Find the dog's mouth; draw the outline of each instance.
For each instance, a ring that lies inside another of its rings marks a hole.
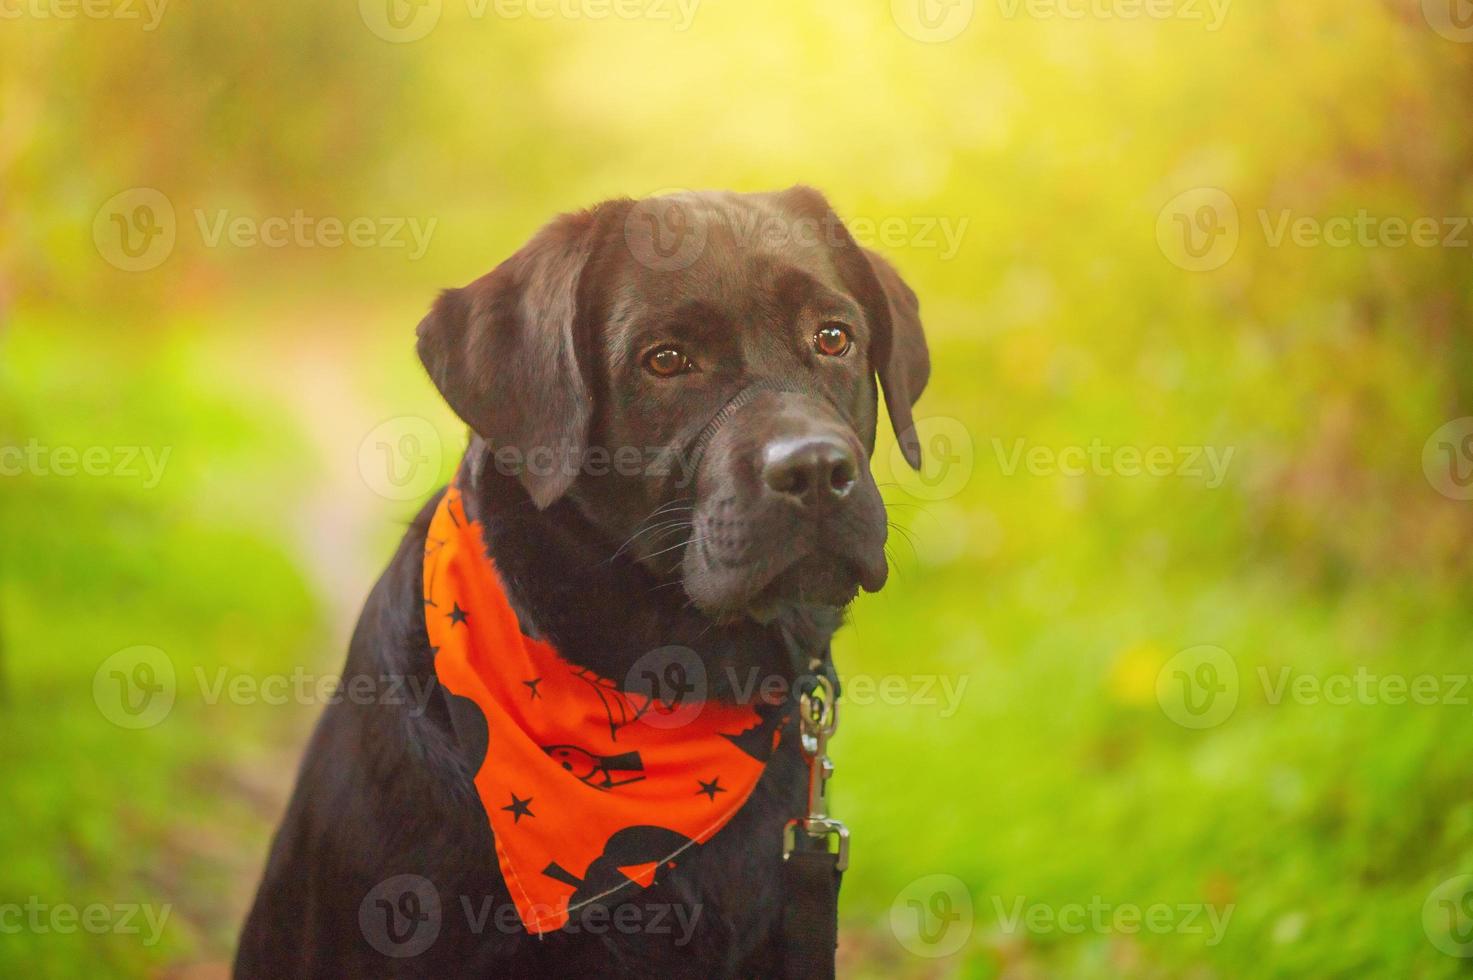
[[[747,618],[766,623],[794,606],[813,605],[844,607],[854,600],[861,589],[874,593],[884,586],[888,573],[882,538],[871,547],[861,547],[859,541],[840,549],[816,547],[797,535],[771,542],[757,554],[746,548],[732,548],[732,539],[714,541],[695,534],[686,547],[680,570],[683,586],[697,609],[719,620]]]
[[[747,605],[745,614],[761,622],[769,621],[792,606],[813,604],[835,607],[845,607],[857,597],[862,584],[859,574],[846,563],[838,563],[815,556],[810,556],[796,562],[771,580]]]

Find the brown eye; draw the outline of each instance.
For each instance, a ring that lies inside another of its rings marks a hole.
[[[660,347],[647,354],[644,363],[647,370],[656,376],[664,378],[673,377],[694,370],[694,365],[686,355],[675,347]]]
[[[833,357],[837,357],[845,355],[852,345],[852,336],[847,328],[838,324],[827,324],[819,329],[815,334],[813,339],[815,350],[821,355]]]

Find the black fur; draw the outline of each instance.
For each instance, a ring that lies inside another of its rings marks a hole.
[[[240,946],[235,973],[242,978],[330,977],[573,976],[745,977],[774,975],[777,969],[776,927],[781,903],[781,826],[803,808],[806,773],[788,732],[749,802],[726,827],[647,890],[630,889],[625,901],[642,909],[643,925],[634,931],[605,930],[530,938],[510,914],[511,899],[499,872],[489,826],[470,778],[481,760],[468,758],[457,739],[444,693],[436,685],[423,619],[422,567],[425,532],[438,497],[419,515],[369,599],[353,638],[344,679],[402,674],[434,692],[422,717],[406,706],[339,703],[328,707],[315,733]],[[741,625],[716,630],[666,589],[644,595],[656,582],[631,560],[608,561],[595,536],[568,507],[538,511],[514,480],[489,472],[475,497],[487,524],[490,549],[517,606],[571,661],[618,677],[637,653],[680,641],[724,665],[711,679],[777,676],[792,680],[785,648],[774,626]],[[360,903],[377,884],[402,872],[429,878],[441,900],[439,935],[427,950],[403,960],[385,956],[372,946],[359,927]],[[812,611],[825,625],[793,620],[812,648],[822,650],[834,624],[831,614]],[[695,932],[682,944],[676,905],[695,918]],[[492,911],[479,931],[473,924],[488,902]]]
[[[845,605],[859,587],[877,590],[886,578],[884,508],[867,464],[874,445],[879,389],[896,427],[906,429],[929,367],[914,296],[885,261],[857,247],[816,192],[800,189],[776,195],[686,195],[660,203],[709,236],[697,261],[672,271],[639,257],[659,231],[627,200],[558,219],[494,272],[441,298],[419,329],[419,352],[433,380],[475,432],[460,474],[468,512],[485,523],[486,544],[525,630],[550,641],[565,658],[619,684],[650,650],[686,646],[701,662],[711,698],[748,701],[774,679],[789,691],[809,656],[825,656]],[[475,706],[438,688],[425,630],[422,576],[426,530],[438,498],[424,507],[368,599],[350,645],[342,699],[328,706],[314,734],[239,946],[235,972],[240,978],[522,976],[754,977],[778,974],[783,824],[804,811],[807,778],[792,726],[792,705],[758,707],[765,720],[743,745],[762,747],[773,728],[786,730],[751,798],[709,842],[685,852],[646,889],[630,888],[581,910],[567,929],[539,938],[524,933],[500,874],[489,823],[472,781],[488,754],[485,721]],[[670,832],[651,825],[619,833],[581,880],[565,869],[546,869],[591,895],[619,868],[668,849]],[[688,470],[595,474],[580,468],[585,451],[652,447],[690,453]],[[679,345],[701,360],[700,370],[673,378],[647,368],[650,345]],[[551,468],[500,466],[497,447],[550,454]],[[817,349],[818,331],[838,323],[853,339],[843,356]],[[813,232],[755,239],[742,230],[775,221]],[[902,431],[901,444],[913,465],[920,463],[913,432]],[[663,514],[685,514],[663,529],[647,523]]]

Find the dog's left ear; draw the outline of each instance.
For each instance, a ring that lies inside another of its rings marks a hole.
[[[824,240],[834,246],[840,273],[863,307],[873,331],[871,358],[897,439],[906,460],[915,470],[921,468],[921,450],[911,411],[926,385],[930,370],[929,354],[919,314],[918,298],[888,261],[871,250],[859,245],[820,192],[800,184],[777,195],[781,204],[808,220],[817,220],[821,224]]]
[[[921,469],[921,450],[912,415],[913,406],[926,386],[930,371],[929,354],[919,314],[919,302],[916,295],[887,260],[869,249],[861,248],[882,297],[867,306],[885,306],[884,318],[871,309],[870,314],[874,320],[888,319],[888,327],[877,324],[873,358],[892,425],[905,458],[914,470]]]
[[[600,233],[602,206],[591,211],[561,216],[540,231],[526,246],[490,273],[463,288],[445,291],[418,327],[418,352],[430,377],[455,412],[496,450],[512,446],[519,455],[519,478],[539,510],[562,497],[574,480],[581,464],[593,408],[591,391],[579,367],[575,337],[581,280]]]

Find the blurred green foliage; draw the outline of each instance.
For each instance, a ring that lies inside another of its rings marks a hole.
[[[477,16],[452,0],[423,40],[387,43],[352,6],[235,3],[166,8],[154,31],[130,21],[21,17],[0,32],[0,445],[170,446],[171,464],[157,488],[120,478],[0,477],[0,636],[4,683],[0,901],[172,901],[176,918],[156,947],[123,935],[5,935],[0,972],[139,972],[225,960],[313,708],[210,705],[185,692],[167,722],[139,733],[116,728],[94,709],[90,680],[109,653],[139,643],[166,649],[182,675],[223,664],[248,676],[340,664],[344,617],[373,580],[414,502],[384,502],[354,476],[360,439],[384,418],[410,414],[435,420],[452,466],[458,427],[420,375],[408,338],[435,290],[482,274],[558,210],[676,187],[821,187],[847,219],[961,229],[954,254],[939,233],[879,244],[921,295],[936,368],[917,415],[958,420],[970,441],[970,476],[955,496],[923,501],[892,485],[895,577],[886,592],[860,601],[836,655],[850,676],[934,675],[966,685],[954,714],[932,704],[851,703],[837,745],[836,805],[857,838],[844,892],[847,962],[855,975],[1161,976],[1450,975],[1457,964],[1423,934],[1422,904],[1435,884],[1473,869],[1470,706],[1269,703],[1258,673],[1468,673],[1469,504],[1434,493],[1422,471],[1423,445],[1441,424],[1473,412],[1470,247],[1303,247],[1270,235],[1279,214],[1452,219],[1473,214],[1473,47],[1439,36],[1413,0],[1229,6],[1217,31],[1196,20],[1027,16],[1028,5],[978,4],[967,30],[944,44],[910,38],[884,3],[707,0],[684,31],[668,21]],[[1116,904],[1212,903],[1236,910],[1219,946],[1193,934],[1006,932],[997,911],[1018,897],[1056,907],[1099,897]],[[244,216],[399,217],[435,222],[429,249],[211,246],[203,226],[222,210]],[[1207,446],[1234,450],[1226,480],[1007,472],[1004,457],[1020,438],[1030,446]],[[891,902],[911,881],[934,872],[960,876],[974,896],[977,925],[962,953],[934,962],[911,955],[891,936]],[[1230,651],[1244,684],[1237,712],[1209,731],[1176,726],[1157,704],[1155,677],[1175,652],[1203,643]],[[158,189],[176,212],[177,244],[159,267],[129,274],[110,265],[92,238],[103,202],[134,186]],[[1190,272],[1156,232],[1168,201],[1199,187],[1221,188],[1237,206],[1241,241],[1220,269]],[[319,517],[334,506],[350,516],[351,548],[311,540]],[[893,484],[886,433],[875,471]]]

